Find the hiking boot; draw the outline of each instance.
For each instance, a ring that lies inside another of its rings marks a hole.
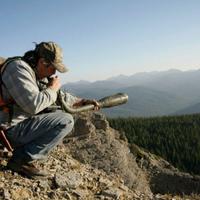
[[[25,176],[29,178],[39,178],[48,176],[48,174],[45,170],[41,170],[35,167],[33,163],[27,163],[29,162],[21,164],[20,164],[16,162],[11,159],[8,163],[6,167],[14,172],[16,172],[23,176]]]

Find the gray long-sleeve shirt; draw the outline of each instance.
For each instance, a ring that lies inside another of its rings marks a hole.
[[[40,90],[38,81],[35,72],[27,63],[23,61],[18,59],[11,62],[7,65],[2,75],[2,80],[4,84],[2,87],[3,93],[3,97],[8,100],[10,96],[13,98],[16,103],[14,106],[12,119],[11,124],[8,124],[8,114],[0,110],[0,121],[1,125],[7,127],[15,125],[25,119],[31,116],[36,114],[53,104],[57,100],[57,95],[56,91],[52,90],[51,88],[47,88]],[[78,97],[74,97],[69,94],[64,94],[66,95],[65,100],[68,101],[70,100],[72,102],[66,102],[69,104],[76,101]]]

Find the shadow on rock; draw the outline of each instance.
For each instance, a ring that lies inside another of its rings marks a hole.
[[[186,195],[195,194],[200,194],[200,177],[196,176],[193,176],[189,174],[183,173],[175,173],[168,171],[161,171],[152,177],[150,181],[150,186],[151,190],[154,194],[157,193],[164,194],[168,193],[169,194],[177,195],[188,194]]]

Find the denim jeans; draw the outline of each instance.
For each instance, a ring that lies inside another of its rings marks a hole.
[[[69,114],[65,113],[61,111],[55,111],[57,112],[46,113],[33,116],[19,123],[15,126],[7,130],[7,136],[11,144],[14,148],[13,157],[12,157],[16,162],[19,161],[29,162],[40,159],[45,159],[50,151],[57,145],[58,145],[67,134],[70,133],[73,127],[74,123],[73,117]]]

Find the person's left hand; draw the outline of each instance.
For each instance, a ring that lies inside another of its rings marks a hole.
[[[73,106],[78,107],[87,105],[91,104],[94,105],[94,110],[96,111],[100,109],[99,103],[94,99],[82,99],[79,101],[74,103]]]

